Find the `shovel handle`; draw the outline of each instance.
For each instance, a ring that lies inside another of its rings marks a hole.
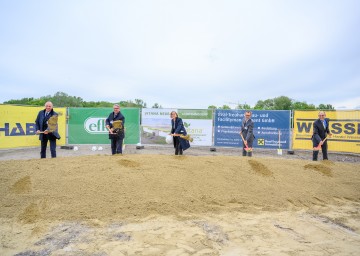
[[[315,146],[313,150],[315,151],[319,151],[321,149],[321,145],[319,144],[316,148]],[[323,140],[322,139],[323,144],[327,139],[329,137],[327,137]]]

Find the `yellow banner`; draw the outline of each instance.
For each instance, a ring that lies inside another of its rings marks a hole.
[[[29,146],[40,146],[39,136],[35,134],[36,130],[35,121],[37,117],[39,111],[44,109],[44,107],[29,107],[6,105],[0,105],[0,148],[4,149],[5,148],[28,147]],[[59,114],[58,121],[58,131],[61,137],[61,139],[57,141],[57,145],[64,145],[66,141],[66,108],[54,108],[54,111]]]
[[[330,131],[333,135],[332,138],[328,138],[328,151],[360,153],[360,110],[355,110],[353,111],[326,111],[326,117],[330,119],[329,123],[330,127],[329,126]],[[313,131],[313,123],[318,117],[318,111],[294,111],[293,149],[305,149],[312,150],[312,145],[311,138]]]

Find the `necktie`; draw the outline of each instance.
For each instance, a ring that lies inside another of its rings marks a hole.
[[[325,120],[321,121],[323,122],[323,126],[325,130],[326,128],[326,121]]]

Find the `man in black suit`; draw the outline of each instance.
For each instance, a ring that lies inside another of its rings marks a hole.
[[[123,141],[125,137],[125,118],[121,112],[120,110],[120,106],[118,104],[114,104],[113,107],[114,112],[111,112],[106,120],[106,128],[108,129],[109,133],[109,138],[111,141],[111,147],[112,155],[118,154],[122,154]],[[121,121],[121,127],[116,129],[113,127],[114,121]]]
[[[252,151],[246,151],[246,148],[251,148],[252,150],[253,142],[253,141],[255,137],[253,133],[254,125],[254,123],[251,118],[252,112],[250,111],[246,111],[243,118],[240,133],[242,135],[244,139],[243,144],[243,156],[247,156],[251,157],[252,155]]]
[[[327,140],[324,141],[328,134],[330,138],[332,135],[329,130],[329,120],[330,119],[326,118],[326,115],[324,111],[320,111],[318,114],[318,118],[313,124],[313,133],[312,137],[313,147],[315,148],[321,145],[321,147],[323,155],[323,160],[327,160],[328,159],[327,150]],[[317,161],[318,159],[318,155],[319,151],[314,149],[313,154],[313,161]]]

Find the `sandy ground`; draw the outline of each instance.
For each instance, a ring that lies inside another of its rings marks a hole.
[[[331,161],[310,162],[311,152],[297,152],[293,155],[277,155],[276,151],[255,151],[253,158],[241,158],[239,149],[218,148],[215,153],[206,148],[191,148],[182,156],[173,156],[173,149],[167,146],[157,147],[145,146],[145,149],[136,150],[134,146],[127,146],[124,155],[111,156],[109,146],[103,145],[103,151],[92,151],[90,146],[80,146],[78,151],[58,149],[58,159],[39,159],[39,148],[0,150],[0,255],[360,255],[360,174],[359,155],[330,154]]]

